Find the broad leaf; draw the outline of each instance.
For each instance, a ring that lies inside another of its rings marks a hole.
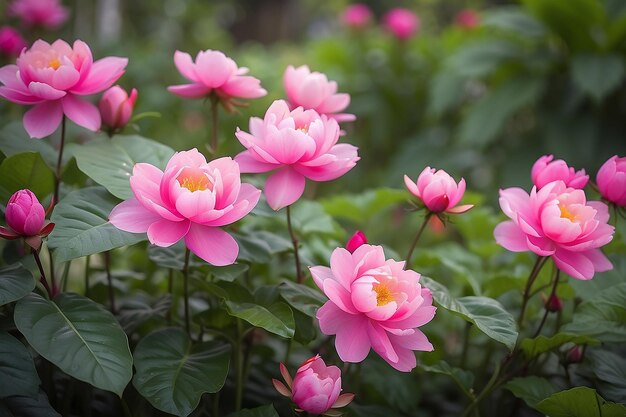
[[[623,355],[619,355],[610,351],[604,350],[595,350],[587,351],[586,357],[590,362],[589,368],[595,378],[593,378],[599,391],[608,399],[622,403],[626,402],[626,359]]]
[[[5,201],[15,192],[21,189],[29,189],[41,199],[52,193],[54,189],[54,175],[53,173],[38,153],[28,152],[16,154],[7,158],[0,164],[0,200]]]
[[[133,384],[140,394],[159,410],[179,416],[187,416],[197,407],[203,393],[214,393],[220,390],[224,384],[229,368],[230,346],[215,342],[201,343],[194,345],[184,331],[178,328],[168,328],[153,332],[141,340],[134,351],[135,367],[137,371],[133,379]]]
[[[464,94],[464,88],[467,81],[464,77],[459,76],[455,71],[447,70],[449,71],[442,71],[435,75],[430,85],[428,108],[428,113],[434,116],[439,116],[458,105]]]
[[[623,57],[619,55],[612,55],[584,54],[575,56],[572,60],[571,72],[574,83],[582,92],[588,95],[598,102],[620,86],[624,77],[626,70]]]
[[[626,406],[619,404],[608,402],[601,397],[595,390],[587,387],[577,387],[572,389],[556,393],[538,403],[535,408],[541,412],[551,417],[622,417],[626,415]]]
[[[503,387],[512,392],[515,397],[522,399],[531,407],[535,408],[538,403],[555,393],[557,390],[547,379],[534,376],[527,377],[514,378]]]
[[[574,343],[578,345],[589,344],[594,345],[599,343],[597,340],[591,337],[565,333],[559,333],[551,337],[539,336],[533,339],[527,338],[523,340],[520,345],[521,350],[524,352],[529,359],[535,358],[541,354],[557,348],[566,343]]]
[[[512,42],[504,40],[489,39],[464,45],[449,57],[445,65],[451,70],[453,70],[459,75],[465,77],[483,77],[490,74],[498,68],[503,63],[509,60],[518,59],[522,56],[522,50],[518,45]]]
[[[281,295],[287,302],[289,305],[310,317],[314,318],[316,314],[317,309],[323,305],[328,299],[318,290],[309,287],[305,285],[295,283],[291,281],[283,281],[279,287]]]
[[[279,417],[279,416],[272,404],[263,406],[252,409],[244,409],[234,413],[228,415],[227,417]]]
[[[405,201],[409,198],[409,194],[403,190],[387,188],[379,188],[366,191],[360,194],[353,194],[349,195],[345,194],[338,195],[322,200],[325,211],[330,215],[336,218],[344,218],[350,220],[356,224],[365,224],[382,211],[397,204]]]
[[[0,331],[0,375],[2,375],[2,383],[0,383],[0,398],[4,398],[10,396],[24,396],[36,399],[38,395],[40,381],[32,358],[26,347],[18,340],[4,331]]]
[[[428,365],[420,364],[419,367],[425,371],[440,374],[447,375],[451,377],[462,390],[467,393],[471,392],[474,382],[474,376],[472,372],[451,366],[443,360],[433,365]]]
[[[95,302],[77,294],[65,293],[59,294],[52,302],[34,293],[18,301],[15,309],[14,318],[18,330],[24,335],[31,346],[42,356],[47,359],[69,375],[94,386],[121,395],[132,376],[132,360],[127,337],[111,313]]]
[[[32,274],[19,263],[0,268],[0,306],[7,304],[14,301],[18,300],[27,295],[35,288],[35,282]]]
[[[11,414],[7,414],[8,417],[62,417],[50,404],[47,396],[44,391],[39,391],[39,392],[35,399],[27,396],[16,396],[4,398],[0,404],[0,416],[4,417],[1,406],[3,401]]]
[[[493,8],[481,15],[481,25],[488,27],[492,27],[515,33],[525,37],[541,37],[546,33],[546,29],[541,23],[518,6],[506,6],[504,7]]]
[[[24,128],[22,122],[13,122],[0,129],[0,150],[6,157],[10,157],[20,153],[29,152],[39,153],[50,169],[55,169],[58,157],[58,152],[51,144],[50,140],[46,139],[33,139],[29,137]],[[68,157],[66,154],[64,160]]]
[[[119,322],[127,334],[134,332],[137,327],[154,318],[164,318],[171,307],[173,297],[169,294],[153,299],[143,294],[135,294],[134,297],[123,302],[119,311]]]

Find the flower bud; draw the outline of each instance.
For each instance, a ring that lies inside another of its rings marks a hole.
[[[387,31],[388,31],[397,38],[404,41],[410,39],[419,29],[420,25],[420,21],[417,15],[411,10],[403,8],[394,8],[385,14],[383,18],[383,24]]]
[[[351,253],[352,253],[359,247],[364,244],[367,244],[368,242],[367,238],[364,233],[359,230],[357,230],[348,241],[346,244],[346,249]]]
[[[24,189],[18,191],[11,196],[7,205],[5,214],[7,225],[17,234],[23,236],[33,236],[38,235],[45,223],[45,211],[43,207],[39,202],[36,196],[29,189]]]
[[[599,170],[597,174],[596,180],[598,188],[603,198],[621,207],[626,207],[626,157],[619,157],[615,155],[605,162]]]
[[[364,4],[358,3],[348,5],[341,16],[342,22],[347,26],[354,29],[360,29],[368,25],[372,18],[372,13],[368,6]]]
[[[586,185],[589,179],[584,169],[577,171],[572,167],[569,167],[565,161],[560,159],[554,160],[554,155],[544,155],[535,162],[531,170],[531,178],[535,186],[540,189],[551,182],[559,180],[564,182],[567,187],[578,189],[583,189]]]
[[[463,9],[456,15],[455,19],[455,23],[459,26],[465,29],[472,29],[478,26],[480,22],[480,18],[478,12],[472,9]]]
[[[584,354],[584,352],[581,346],[577,345],[568,350],[566,354],[565,360],[567,364],[574,364],[582,362]]]
[[[557,312],[561,311],[563,307],[562,302],[559,297],[555,294],[552,294],[545,303],[545,308],[550,312]]]
[[[103,95],[99,103],[99,107],[103,123],[110,127],[111,129],[116,130],[122,129],[129,121],[132,115],[135,102],[137,98],[137,90],[133,88],[129,97],[125,90],[116,84],[116,86],[109,88]]]
[[[413,182],[406,174],[404,177],[405,184],[410,193],[419,199],[430,212],[435,213],[448,212],[446,213],[457,214],[464,213],[473,207],[473,205],[463,205],[457,206],[464,194],[466,187],[465,180],[461,179],[458,183],[444,170],[437,170],[433,168],[426,167],[420,174],[416,182]]]
[[[27,46],[26,42],[18,31],[11,27],[7,26],[0,27],[0,55],[4,55],[10,57],[17,57],[23,49]]]

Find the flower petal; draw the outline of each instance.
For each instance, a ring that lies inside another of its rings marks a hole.
[[[203,226],[198,224],[192,223],[188,233],[185,237],[185,242],[188,248],[195,254],[210,264],[217,266],[231,265],[235,262],[238,255],[239,249],[238,244],[231,235],[219,228]]]
[[[114,82],[118,80],[124,72],[128,62],[128,58],[116,57],[106,57],[94,62],[85,80],[72,88],[71,92],[80,95],[86,95],[98,93],[112,86]]]
[[[175,222],[164,219],[161,219],[151,224],[147,231],[148,239],[153,244],[162,247],[168,247],[179,241],[182,237],[186,235],[190,228],[191,222],[184,220],[179,222]]]
[[[36,105],[25,113],[23,119],[24,126],[31,138],[42,138],[51,135],[58,127],[62,121],[63,111],[63,107],[59,101],[47,101]]]
[[[132,198],[121,203],[114,207],[109,216],[110,223],[121,230],[133,233],[146,233],[151,224],[162,219],[163,218],[147,209],[136,199]]]
[[[521,252],[530,250],[527,243],[526,236],[513,221],[505,221],[498,224],[494,230],[494,236],[497,243],[507,249],[514,252]]]
[[[78,98],[72,94],[69,94],[61,100],[64,114],[71,120],[80,126],[92,131],[97,131],[101,125],[101,117],[98,108],[93,104]]]
[[[292,204],[298,200],[303,194],[305,186],[305,178],[300,174],[289,167],[286,167],[270,175],[265,185],[265,192],[268,203],[272,209],[277,210]]]

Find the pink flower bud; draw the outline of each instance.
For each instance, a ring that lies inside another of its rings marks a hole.
[[[554,155],[544,155],[535,162],[531,170],[531,178],[535,186],[540,189],[551,182],[560,180],[564,182],[567,187],[578,189],[583,189],[586,185],[589,179],[584,169],[577,171],[572,167],[569,167],[564,160],[554,160]]]
[[[36,196],[29,189],[24,189],[18,191],[11,196],[7,205],[5,214],[7,225],[16,233],[22,236],[36,236],[42,229],[45,222],[45,211],[43,207],[39,202]]]
[[[471,9],[463,9],[456,15],[455,20],[456,24],[461,27],[467,29],[471,29],[479,25],[480,21],[479,14],[475,10]]]
[[[341,372],[337,366],[327,366],[320,356],[316,355],[303,363],[297,371],[293,380],[292,391],[292,399],[299,408],[307,412],[315,414],[322,414],[329,410],[338,398],[341,390]]]
[[[563,307],[562,302],[559,297],[555,294],[552,294],[545,303],[545,308],[550,312],[557,312],[561,311]]]
[[[388,31],[400,40],[407,40],[413,36],[419,29],[420,23],[418,16],[411,10],[403,8],[394,8],[386,13],[383,18],[383,25]]]
[[[56,29],[66,21],[69,15],[69,10],[62,6],[59,0],[13,0],[8,4],[7,15],[19,18],[24,26],[29,27],[42,27],[48,29]]]
[[[584,352],[581,346],[577,345],[573,347],[568,351],[567,351],[565,360],[567,364],[574,364],[582,362],[584,354]]]
[[[463,205],[457,206],[464,194],[466,186],[464,178],[457,183],[450,175],[443,170],[435,170],[434,168],[426,167],[419,176],[415,183],[408,176],[404,175],[404,181],[409,192],[422,201],[428,210],[433,213],[437,213],[446,212],[455,214],[464,213],[473,207],[473,205]]]
[[[372,13],[368,6],[364,4],[359,3],[348,5],[341,16],[342,22],[348,27],[356,29],[360,29],[368,25],[372,18]]]
[[[11,27],[7,26],[0,27],[0,54],[7,56],[18,56],[23,49],[28,46],[26,42],[18,31]]]
[[[615,155],[605,162],[599,170],[597,174],[596,180],[598,188],[603,198],[622,207],[626,207],[626,157],[619,157]]]
[[[137,90],[133,88],[129,97],[125,90],[118,85],[109,88],[103,95],[99,103],[99,107],[103,123],[105,124],[114,130],[122,129],[129,121],[132,115],[134,106],[137,98]]]
[[[352,253],[359,247],[364,244],[367,244],[368,242],[367,238],[365,234],[359,230],[357,230],[348,241],[346,244],[346,249],[351,253]]]

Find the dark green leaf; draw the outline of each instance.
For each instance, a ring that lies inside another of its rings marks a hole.
[[[465,78],[458,75],[453,71],[442,71],[435,75],[430,86],[428,108],[428,112],[434,116],[438,116],[443,114],[457,105],[461,100],[464,94],[464,88],[467,81]]]
[[[15,192],[21,189],[30,189],[40,200],[52,193],[54,188],[54,177],[53,173],[38,153],[28,152],[16,154],[7,158],[0,164],[0,200],[5,201]]]
[[[305,345],[313,341],[317,337],[317,332],[314,323],[314,319],[307,315],[297,310],[292,311],[294,317],[295,329],[294,340],[300,344]]]
[[[50,404],[45,392],[41,391],[40,390],[36,399],[26,396],[20,396],[8,397],[3,400],[7,407],[11,411],[10,417],[61,417]]]
[[[535,408],[541,412],[552,417],[624,417],[626,414],[626,409],[625,405],[608,402],[598,395],[595,390],[587,387],[577,387],[572,389],[556,393],[538,403]]]
[[[590,369],[594,376],[596,381],[598,390],[606,397],[611,400],[623,403],[626,402],[626,360],[623,355],[619,355],[610,351],[604,350],[588,350],[585,356],[591,363]]]
[[[626,69],[623,58],[619,55],[613,55],[586,54],[575,56],[572,60],[572,69],[571,67],[572,78],[576,86],[583,92],[591,97],[597,102],[601,101],[604,97],[612,92],[621,84],[625,74]]]
[[[373,190],[369,190],[362,193],[349,195],[343,194],[335,196],[322,200],[322,204],[326,212],[330,215],[336,218],[344,218],[352,221],[356,224],[366,224],[370,219],[386,209],[405,201],[409,198],[409,194],[404,190],[385,188],[378,188]]]
[[[20,153],[29,152],[39,153],[50,169],[55,169],[58,157],[58,152],[51,144],[49,139],[33,139],[29,137],[24,128],[22,122],[12,122],[0,130],[0,150],[5,156],[10,157]]]
[[[250,409],[244,409],[240,411],[230,414],[226,417],[280,417],[274,408],[272,404]]]
[[[522,399],[531,407],[535,408],[538,403],[555,393],[557,390],[547,379],[534,376],[530,376],[528,377],[523,377],[515,378],[507,383],[504,388],[510,391],[518,398]]]
[[[32,291],[35,286],[35,282],[31,272],[18,263],[0,268],[0,306],[7,304],[14,301],[18,300],[27,295]]]
[[[0,331],[0,374],[2,377],[2,383],[0,383],[0,398],[4,398],[10,396],[24,396],[36,399],[38,395],[40,381],[32,358],[26,347],[18,340],[6,332]]]
[[[491,39],[467,44],[457,50],[453,55],[449,57],[446,63],[446,67],[463,77],[483,77],[495,71],[503,62],[513,59],[519,59],[522,55],[522,51],[518,45],[509,41]]]
[[[481,22],[483,26],[496,28],[516,33],[525,37],[541,37],[546,33],[546,29],[541,23],[518,6],[506,6],[504,7],[493,8],[481,15]]]
[[[474,374],[470,371],[450,366],[448,363],[442,360],[433,365],[429,365],[419,364],[419,367],[425,371],[449,376],[467,393],[471,392],[474,382]]]
[[[282,297],[286,300],[289,305],[310,317],[314,318],[316,314],[317,309],[323,305],[328,299],[318,290],[309,287],[305,285],[295,283],[291,281],[283,281],[280,286],[280,292]]]
[[[541,354],[557,348],[566,343],[574,343],[578,345],[589,344],[593,345],[599,343],[597,340],[591,337],[565,333],[559,333],[551,337],[539,336],[533,339],[526,338],[521,342],[520,347],[529,359],[535,358]]]
[[[132,333],[138,327],[147,321],[156,318],[164,318],[171,306],[172,302],[172,296],[168,294],[155,299],[154,300],[144,295],[136,294],[133,298],[123,302],[119,311],[119,322],[127,334]]]

